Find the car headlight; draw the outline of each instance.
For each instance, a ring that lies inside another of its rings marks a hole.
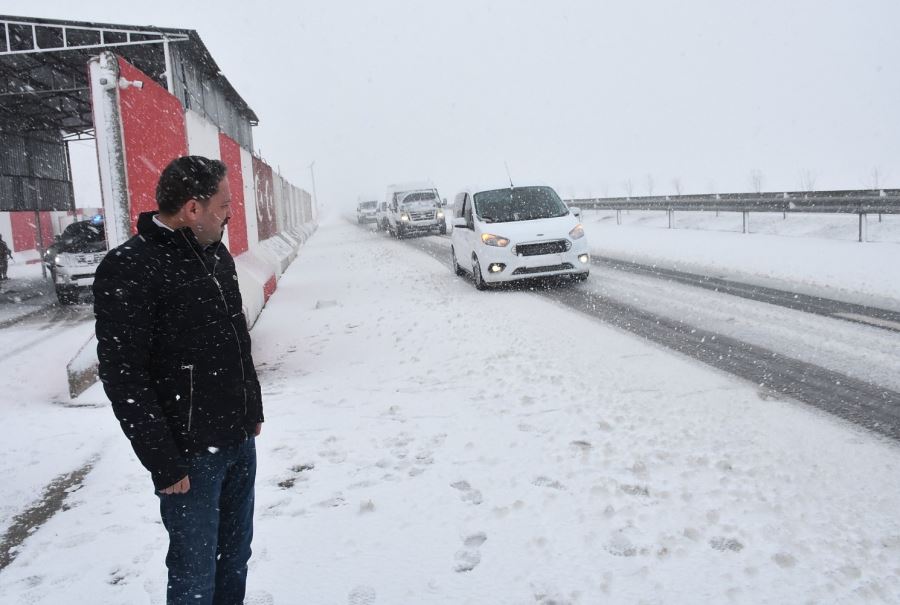
[[[444,214],[443,211],[438,210],[436,214],[437,218],[444,218]]]
[[[60,255],[56,255],[53,261],[56,266],[63,266],[63,257]]]
[[[404,213],[400,215],[400,220],[403,221],[408,221],[410,220],[410,216],[408,214]]]
[[[481,237],[483,243],[490,246],[501,247],[506,247],[510,243],[509,239],[501,236],[487,233],[483,233]]]
[[[570,237],[574,240],[580,239],[585,236],[584,231],[582,224],[577,224],[569,233]]]

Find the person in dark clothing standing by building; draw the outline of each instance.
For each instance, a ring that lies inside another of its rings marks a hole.
[[[12,253],[8,245],[3,239],[2,235],[0,235],[0,280],[7,280],[8,260],[12,258]]]
[[[162,521],[169,535],[167,602],[171,604],[222,605],[243,603],[253,529],[254,484],[256,468],[255,437],[260,434],[263,418],[261,391],[252,359],[250,338],[242,306],[234,260],[221,241],[230,213],[231,198],[223,162],[192,155],[173,160],[162,173],[155,193],[160,211],[140,214],[137,235],[108,253],[97,269],[93,286],[100,376],[115,413],[140,462],[149,470],[160,504]]]

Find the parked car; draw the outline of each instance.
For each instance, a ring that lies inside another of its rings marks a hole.
[[[104,223],[102,216],[96,216],[89,220],[78,221],[67,226],[62,233],[56,237],[54,243],[44,252],[43,261],[49,269],[59,303],[65,305],[77,303],[80,292],[88,291],[93,283],[96,268],[107,252]]]
[[[390,185],[387,190],[386,199],[387,207],[385,216],[388,231],[394,236],[399,238],[411,233],[435,233],[446,234],[447,229],[442,202],[435,187],[427,182],[396,185]]]
[[[360,201],[357,206],[357,216],[358,224],[364,224],[372,222],[376,222],[376,209],[379,202],[376,200],[367,200],[365,201]]]
[[[568,208],[552,188],[543,185],[484,190],[465,190],[455,197],[451,252],[452,267],[457,275],[471,274],[478,289],[483,290],[494,284],[537,277],[565,276],[578,281],[588,278],[590,255],[584,229],[575,216],[576,208]]]

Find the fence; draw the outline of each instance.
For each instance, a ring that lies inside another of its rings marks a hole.
[[[868,215],[900,214],[900,190],[896,189],[878,190],[845,190],[841,191],[740,193],[697,195],[631,197],[605,198],[586,198],[566,200],[567,204],[584,209],[616,210],[617,224],[621,224],[621,210],[634,210],[667,211],[670,228],[674,228],[676,211],[694,211],[741,212],[743,219],[743,233],[749,233],[750,212],[768,212],[795,213],[818,213],[857,214],[859,218],[859,242],[867,241]]]

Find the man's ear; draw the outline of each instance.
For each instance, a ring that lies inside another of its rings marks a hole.
[[[188,199],[184,206],[184,209],[187,215],[194,218],[197,214],[199,209],[198,208],[199,202],[195,199]]]

